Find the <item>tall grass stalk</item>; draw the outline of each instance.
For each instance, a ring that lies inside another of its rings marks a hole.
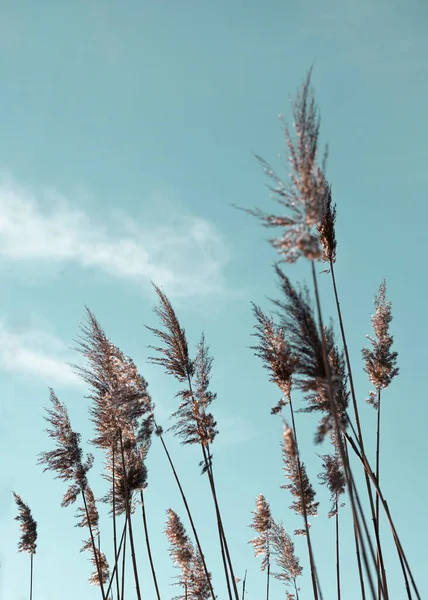
[[[106,597],[108,598],[114,581],[117,573],[118,573],[118,564],[123,545],[125,541],[127,525],[127,520],[125,517],[125,522],[117,551],[115,553],[115,561],[106,593]],[[116,597],[120,600],[120,592],[118,596]]]
[[[341,433],[341,427],[338,418],[336,406],[332,393],[333,386],[331,377],[330,368],[325,345],[325,338],[322,333],[324,330],[319,293],[314,261],[311,261],[311,267],[319,326],[322,342],[322,351],[327,383],[327,390],[330,403],[330,407],[338,442],[338,447],[346,478],[349,498],[353,515],[355,515],[355,521],[361,543],[366,572],[371,590],[373,599],[376,600],[375,590],[362,535],[360,522],[356,508],[355,495],[357,492],[354,487],[354,483],[349,461],[345,451]],[[382,584],[381,589],[384,599],[388,600],[387,593]],[[370,537],[366,531],[368,545],[373,556]],[[360,513],[363,517],[362,508]]]
[[[155,425],[156,434],[159,438],[171,468],[175,480],[181,495],[192,530],[199,553],[200,554],[204,570],[210,589],[212,600],[216,600],[216,596],[215,596],[205,559],[200,542],[199,536],[196,529],[191,511],[180,480],[168,449],[163,438],[163,432],[161,427]],[[229,591],[229,596],[230,595],[230,588]]]
[[[337,596],[338,600],[341,600],[340,574],[340,551],[339,528],[339,514],[338,497],[336,494],[336,504],[335,508],[336,512],[335,519],[336,548],[336,574],[337,592]]]
[[[346,435],[348,441],[354,452],[359,459],[368,475],[379,498],[390,526],[394,541],[396,545],[399,556],[401,567],[402,565],[403,575],[407,572],[418,600],[422,600],[420,595],[410,567],[402,546],[387,503],[384,498],[381,490],[379,486],[375,475],[371,468],[366,456],[362,454],[355,444],[354,440]],[[407,575],[405,575],[406,589],[409,599],[411,599],[411,594],[408,583]]]
[[[115,448],[116,444],[114,442],[112,445],[112,495],[113,511],[112,515],[113,521],[114,552],[115,560],[114,568],[115,570],[117,599],[120,600],[119,572],[117,565],[118,557],[117,537],[116,510],[116,501],[115,478]],[[108,597],[108,591],[107,594]]]
[[[325,228],[320,231],[324,250],[324,259],[327,263],[328,261],[334,295],[339,325],[346,363],[355,420],[357,428],[357,440],[362,451],[364,454],[364,441],[355,390],[352,370],[340,303],[339,298],[335,274],[334,265],[336,258],[336,244],[335,229],[336,207],[331,205],[331,191],[329,187],[328,196],[324,208],[323,220],[322,224]],[[374,505],[372,490],[367,473],[364,473],[365,480],[370,506],[375,534],[379,568],[383,581],[384,590],[388,590],[386,574],[384,564],[381,541],[377,524],[378,517]],[[359,539],[354,525],[358,565],[360,576],[360,582],[363,600],[365,599],[364,582],[361,573],[361,561],[359,555]],[[380,585],[378,582],[378,597],[380,593]]]
[[[13,492],[13,494],[18,510],[18,514],[14,519],[20,522],[21,536],[18,545],[18,551],[28,553],[30,554],[30,587],[29,594],[30,600],[32,600],[33,592],[33,560],[37,545],[37,524],[33,517],[29,506],[25,503],[19,495]]]
[[[140,491],[140,496],[142,512],[142,517],[145,536],[146,544],[147,551],[153,580],[155,588],[157,599],[161,600],[160,595],[154,564],[152,556],[151,547],[148,530],[144,497],[143,492],[143,488]]]
[[[104,589],[103,577],[99,558],[100,554],[96,546],[89,512],[86,498],[85,493],[83,489],[81,489],[81,495],[83,500],[85,513],[86,513],[87,523],[90,535],[94,559],[95,559],[96,567],[98,574],[99,583],[102,596],[103,600],[107,598],[105,594]]]
[[[129,538],[131,551],[131,557],[133,569],[137,599],[141,600],[141,594],[139,581],[138,570],[136,559],[134,540],[131,518],[131,508],[130,504],[131,500],[128,489],[128,485],[126,467],[123,443],[122,431],[119,428],[119,435],[121,455],[122,459],[123,477],[125,497],[126,514],[128,525]]]
[[[318,600],[318,591],[321,595],[321,590],[319,588],[319,584],[311,540],[308,520],[306,502],[304,490],[301,464],[296,429],[293,406],[292,404],[291,393],[289,399],[290,410],[292,419],[293,435],[294,439],[299,482],[302,508],[308,551],[311,575],[314,600]]]

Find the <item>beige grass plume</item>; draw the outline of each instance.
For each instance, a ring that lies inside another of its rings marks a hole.
[[[19,495],[13,492],[14,499],[18,508],[18,514],[14,519],[20,522],[21,536],[18,545],[18,551],[32,554],[36,554],[37,530],[37,524],[33,517],[29,506],[25,503]]]
[[[370,341],[372,345],[372,349],[363,348],[362,353],[365,363],[365,371],[368,375],[377,392],[370,392],[370,396],[368,402],[376,409],[378,408],[377,395],[381,390],[389,386],[393,378],[397,376],[400,370],[396,366],[398,354],[390,350],[394,339],[389,332],[389,326],[392,319],[392,306],[391,302],[386,300],[386,280],[383,280],[379,288],[379,291],[374,301],[376,309],[375,315],[372,318],[373,329],[376,337],[366,336]]]

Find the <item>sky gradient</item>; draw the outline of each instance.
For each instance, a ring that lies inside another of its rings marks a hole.
[[[384,395],[382,486],[423,597],[428,596],[426,571],[427,439],[427,272],[423,251],[426,235],[428,171],[426,165],[428,126],[424,114],[428,89],[428,6],[419,0],[286,0],[148,1],[74,0],[70,2],[3,0],[0,4],[0,270],[2,285],[0,308],[0,599],[23,600],[28,597],[28,557],[17,554],[18,529],[11,489],[31,505],[39,530],[33,600],[97,599],[99,590],[86,584],[91,569],[86,556],[79,553],[83,533],[75,527],[74,510],[59,507],[65,487],[36,465],[38,452],[50,449],[43,418],[50,385],[68,407],[73,426],[87,441],[92,434],[85,388],[67,364],[79,359],[72,349],[86,305],[93,310],[113,342],[134,358],[146,380],[164,426],[175,405],[176,382],[147,361],[154,338],[143,325],[158,325],[152,309],[156,300],[150,281],[160,284],[173,303],[194,349],[203,330],[214,357],[212,388],[219,396],[213,409],[220,431],[214,450],[220,498],[236,573],[240,578],[248,568],[248,599],[261,597],[265,579],[247,541],[253,536],[248,526],[257,495],[262,492],[271,503],[274,516],[291,531],[300,524],[287,508],[291,502],[281,470],[281,422],[268,414],[280,396],[248,346],[254,344],[251,300],[267,311],[278,292],[272,266],[277,257],[266,241],[268,233],[246,214],[231,208],[231,204],[276,211],[254,153],[261,155],[283,174],[285,144],[278,115],[291,122],[290,100],[313,63],[313,82],[321,116],[321,141],[329,144],[328,176],[338,208],[337,229],[338,244],[337,277],[369,452],[374,450],[375,412],[363,402],[371,388],[362,368],[361,350],[371,329],[374,295],[385,276],[394,317],[391,327],[401,373]],[[173,596],[172,569],[163,533],[166,508],[171,507],[184,517],[184,510],[156,439],[148,457],[147,509],[164,599]],[[199,476],[199,453],[170,441],[194,509],[219,598],[225,597],[213,513],[206,478]],[[320,516],[313,523],[314,546],[325,599],[335,597],[333,523],[327,519],[328,493],[320,490]],[[346,507],[343,560],[348,600],[359,599],[354,554],[349,541],[350,510]],[[312,444],[316,420],[299,414],[303,451],[311,479],[315,481],[320,463]],[[386,533],[385,559],[391,580],[391,600],[405,597],[392,543]],[[145,600],[154,599],[141,532],[138,537]],[[335,316],[329,280],[323,275],[322,296],[325,317]],[[285,267],[293,281],[311,281],[307,262]],[[98,496],[106,490],[101,478],[102,458],[98,453],[91,481]],[[302,599],[311,594],[308,570],[301,583]],[[296,550],[306,567],[305,544],[297,538]],[[275,597],[284,597],[280,583],[272,582]],[[103,536],[108,540],[110,523],[106,518]]]

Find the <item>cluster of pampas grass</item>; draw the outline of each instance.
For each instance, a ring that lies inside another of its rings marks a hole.
[[[341,572],[340,526],[345,502],[352,522],[361,599],[389,600],[389,584],[383,556],[384,544],[394,543],[401,567],[403,580],[402,597],[421,599],[418,588],[380,484],[381,399],[399,370],[390,329],[392,314],[384,280],[375,299],[374,337],[368,337],[370,346],[362,351],[366,372],[374,389],[367,400],[377,412],[376,456],[374,469],[366,451],[335,273],[337,246],[335,229],[336,211],[326,173],[326,151],[320,159],[319,144],[320,121],[309,72],[293,104],[294,131],[284,128],[289,157],[290,176],[285,183],[263,158],[257,156],[271,182],[270,189],[282,212],[278,216],[256,209],[242,208],[279,234],[270,241],[280,257],[275,269],[281,296],[273,302],[275,313],[269,314],[253,303],[255,345],[252,349],[283,396],[270,412],[283,421],[282,457],[286,483],[282,486],[289,495],[292,509],[301,519],[301,527],[293,532],[286,530],[287,511],[280,520],[273,516],[267,497],[258,495],[250,526],[256,534],[250,541],[266,578],[266,600],[270,598],[272,577],[284,583],[287,600],[299,600],[301,577],[310,578],[313,600],[323,600],[323,574],[318,571],[310,519],[318,513],[315,481],[310,482],[304,459],[310,449],[301,446],[295,415],[294,394],[301,394],[305,403],[300,412],[318,413],[320,419],[314,436],[315,446],[328,442],[330,450],[321,455],[322,466],[318,482],[329,489],[331,504],[328,517],[334,519],[337,600],[349,594]],[[130,357],[124,354],[108,337],[94,314],[88,308],[76,347],[86,364],[74,368],[89,388],[90,412],[95,434],[90,442],[104,454],[107,491],[102,498],[95,498],[89,481],[94,456],[83,454],[80,435],[73,430],[66,407],[51,389],[50,407],[46,409],[47,432],[55,447],[40,454],[39,463],[68,484],[61,504],[64,508],[79,500],[78,525],[89,533],[82,550],[89,553],[93,569],[88,581],[99,587],[102,600],[124,600],[125,578],[131,574],[137,600],[143,598],[148,582],[141,582],[134,532],[137,508],[141,509],[142,523],[153,582],[151,593],[161,600],[159,578],[152,552],[144,497],[148,479],[146,459],[154,439],[161,445],[177,484],[191,532],[187,532],[177,511],[167,508],[165,530],[173,563],[179,572],[175,583],[179,588],[178,598],[186,600],[217,599],[213,578],[203,550],[204,541],[198,533],[190,505],[168,446],[167,432],[177,436],[183,446],[196,445],[200,450],[200,465],[214,511],[222,568],[228,600],[243,600],[247,583],[236,576],[221,503],[217,490],[213,446],[218,432],[214,412],[216,393],[211,390],[212,357],[203,334],[195,355],[191,355],[186,333],[166,293],[155,285],[158,303],[154,310],[159,324],[147,327],[156,341],[150,361],[176,380],[179,404],[172,416],[174,425],[165,433],[156,420],[156,409],[145,380]],[[22,534],[17,548],[31,556],[30,596],[32,600],[33,558],[36,551],[37,527],[29,507],[15,494]],[[336,304],[340,334],[337,340],[331,324],[326,325],[322,313],[316,264],[325,262]],[[294,287],[281,265],[299,260],[309,261],[313,289]],[[112,521],[112,542],[101,536],[98,502],[108,504]],[[304,536],[308,555],[305,569],[296,555],[292,536]],[[380,531],[379,522],[383,512],[391,531]],[[356,484],[356,468],[363,472],[363,487]]]

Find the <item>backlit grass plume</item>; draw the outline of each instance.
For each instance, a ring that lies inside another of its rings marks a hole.
[[[367,402],[373,406],[377,412],[376,455],[376,466],[375,473],[378,484],[380,477],[380,451],[381,429],[381,391],[389,386],[393,379],[399,374],[399,369],[396,365],[398,354],[392,351],[393,337],[389,332],[389,326],[392,320],[392,303],[386,300],[386,281],[383,279],[374,302],[376,310],[372,320],[375,337],[367,336],[372,345],[372,349],[364,348],[362,353],[365,364],[365,371],[369,376],[371,383],[375,386],[375,391],[371,391]],[[379,497],[377,493],[375,501],[375,521],[376,533],[379,538],[379,529],[380,507]],[[379,579],[381,569],[378,564]]]
[[[187,600],[205,600],[211,596],[209,584],[202,563],[200,555],[191,542],[179,517],[172,509],[168,509],[165,533],[169,541],[170,547],[170,555],[176,566],[182,571],[179,577],[178,585],[182,585],[184,593],[176,598]]]
[[[328,262],[330,265],[336,261],[337,242],[335,233],[336,211],[336,205],[332,203],[331,189],[328,183],[325,181],[325,190],[326,192],[323,201],[322,217],[318,227],[319,238],[323,249],[323,258],[324,262]]]
[[[346,481],[344,472],[341,464],[337,447],[335,447],[335,452],[329,454],[325,454],[321,456],[323,463],[323,470],[318,476],[322,484],[327,486],[330,493],[331,508],[328,514],[329,518],[335,517],[336,554],[336,571],[337,599],[341,600],[340,553],[339,520],[339,507],[345,504],[339,505],[339,497],[345,493],[345,487]],[[358,541],[357,548],[359,548]]]
[[[328,357],[331,378],[333,390],[332,391],[334,401],[336,405],[336,411],[338,419],[342,429],[345,430],[348,424],[347,409],[349,404],[349,392],[347,389],[347,376],[344,355],[332,341],[333,334],[331,329],[325,330],[325,337],[328,341],[329,352]],[[334,426],[334,421],[331,414],[331,406],[327,387],[320,381],[315,387],[319,388],[305,395],[308,406],[300,410],[303,412],[321,412],[323,415],[319,423],[315,439],[315,443],[321,443],[325,438],[328,433],[330,433],[333,441],[337,443],[337,433]]]
[[[51,388],[49,396],[54,407],[45,411],[49,414],[44,418],[51,424],[52,428],[46,430],[50,438],[54,439],[57,447],[51,451],[41,453],[38,462],[45,465],[44,471],[49,470],[57,473],[56,477],[71,483],[64,496],[61,506],[67,506],[75,502],[78,496],[82,496],[86,514],[86,523],[88,527],[92,546],[93,558],[97,568],[97,574],[103,599],[106,600],[103,587],[104,580],[97,552],[86,495],[88,485],[87,474],[93,463],[93,456],[88,454],[85,462],[83,458],[83,454],[80,444],[80,435],[72,430],[66,407],[60,402]]]
[[[271,564],[270,559],[270,540],[273,521],[269,504],[263,494],[259,494],[256,500],[256,509],[253,513],[253,520],[250,526],[256,531],[258,535],[249,541],[254,547],[255,556],[262,556],[261,569],[262,571],[266,571],[267,582],[266,595],[267,600],[269,599],[270,568]]]
[[[291,483],[281,485],[281,488],[289,490],[295,499],[290,508],[295,511],[298,515],[316,516],[318,513],[319,502],[315,501],[316,494],[308,478],[305,465],[302,461],[298,459],[294,438],[291,427],[285,426],[282,445],[283,469],[286,477]],[[306,534],[305,530],[299,529],[294,534],[301,535]],[[299,471],[299,462],[300,463],[301,481]]]
[[[312,260],[322,257],[322,250],[317,230],[321,223],[324,203],[328,190],[323,173],[325,168],[327,154],[325,150],[321,167],[318,160],[318,151],[320,120],[313,92],[310,84],[311,74],[310,70],[293,103],[293,111],[295,134],[295,140],[286,125],[284,130],[288,152],[288,161],[290,168],[289,183],[285,183],[265,160],[256,155],[266,174],[274,182],[273,186],[268,186],[274,198],[285,210],[285,215],[274,215],[265,213],[258,209],[253,210],[243,209],[257,218],[267,227],[281,228],[282,232],[280,236],[269,241],[285,261],[292,263],[302,256]]]
[[[144,489],[147,473],[141,452],[145,455],[150,443],[154,406],[148,391],[147,382],[137,369],[134,361],[110,341],[93,313],[87,308],[87,323],[82,325],[77,349],[86,360],[86,367],[74,366],[76,371],[91,388],[90,398],[93,402],[90,411],[97,435],[91,442],[107,452],[107,457],[111,464],[109,468],[111,488],[104,499],[112,503],[115,555],[117,550],[116,527],[116,515],[126,512],[134,575],[138,600],[141,599],[132,525],[130,515],[133,509],[133,495],[135,491]],[[116,577],[118,587],[118,570]]]
[[[399,370],[396,366],[398,353],[390,351],[394,339],[389,332],[389,326],[392,319],[391,302],[386,300],[386,282],[384,279],[379,287],[379,291],[375,299],[375,304],[376,310],[375,314],[372,318],[373,327],[376,338],[367,336],[372,345],[372,349],[365,348],[361,351],[365,362],[365,370],[377,392],[371,392],[368,402],[377,409],[378,407],[377,394],[383,389],[389,386],[393,378],[398,375]]]
[[[157,352],[159,356],[151,357],[150,360],[153,364],[157,364],[164,367],[166,373],[173,375],[179,382],[187,382],[192,378],[194,371],[194,363],[190,358],[185,331],[180,325],[170,301],[160,288],[153,284],[155,291],[158,296],[160,303],[153,309],[165,330],[162,330],[146,326],[164,345],[161,347],[149,346]]]
[[[346,389],[347,379],[344,357],[335,346],[332,326],[325,328],[322,336],[319,330],[307,287],[298,291],[294,288],[286,275],[276,265],[276,272],[279,279],[284,299],[274,301],[276,306],[280,309],[281,325],[284,329],[291,353],[296,357],[295,384],[304,394],[309,406],[303,410],[307,412],[320,411],[323,415],[318,427],[316,435],[316,443],[322,442],[329,430],[335,431],[335,422],[332,414],[329,390],[329,385],[323,354],[323,343],[327,354],[330,379],[332,387],[332,396],[335,404],[338,421],[341,428],[346,428],[348,421],[346,414],[349,399],[349,395]]]
[[[216,399],[216,394],[209,391],[209,387],[212,359],[209,355],[204,336],[202,335],[195,360],[190,358],[185,331],[181,326],[170,302],[166,296],[158,287],[154,286],[160,302],[154,310],[165,330],[146,327],[165,344],[161,347],[149,346],[161,355],[149,358],[150,362],[163,366],[168,374],[172,374],[180,383],[186,383],[186,387],[176,394],[183,400],[172,416],[177,420],[171,428],[184,444],[190,444],[199,443],[206,447],[213,442],[217,433],[215,419],[207,410],[212,401]]]
[[[13,492],[13,494],[18,510],[18,514],[15,518],[20,524],[21,536],[18,545],[18,552],[25,552],[30,554],[30,600],[32,600],[33,584],[33,557],[36,552],[37,543],[37,524],[32,515],[30,508],[22,499],[19,495]]]
[[[94,494],[89,484],[85,491],[85,502],[84,506],[78,508],[76,516],[79,520],[76,526],[83,528],[87,527],[92,531],[92,535],[84,542],[81,551],[89,551],[91,555],[91,559],[94,569],[93,573],[89,576],[89,583],[100,586],[100,576],[104,586],[109,580],[109,567],[107,559],[105,555],[98,547],[92,544],[92,539],[99,538],[99,515]]]
[[[337,451],[329,454],[325,454],[321,456],[322,461],[322,471],[318,476],[321,481],[321,483],[327,487],[330,493],[331,508],[328,514],[329,518],[334,517],[337,513],[339,505],[339,497],[345,493],[345,476],[338,456]]]
[[[107,503],[111,506],[111,515],[114,509],[117,516],[127,514],[127,509],[131,514],[135,512],[135,502],[134,498],[135,494],[146,487],[147,483],[147,469],[142,457],[136,448],[131,446],[124,448],[125,469],[124,467],[121,453],[116,453],[113,461],[113,454],[111,450],[107,451],[105,464],[106,472],[102,475],[110,484],[107,494],[101,500]]]
[[[194,364],[194,387],[191,389],[186,389],[179,393],[182,399],[178,409],[171,415],[177,419],[170,429],[181,439],[183,444],[191,444],[200,443],[207,446],[213,442],[217,433],[216,422],[212,414],[207,411],[208,407],[216,398],[216,394],[209,390],[212,360],[208,353],[208,348],[206,344],[204,335],[202,334]]]
[[[80,444],[81,435],[72,430],[66,406],[59,401],[53,389],[50,389],[50,397],[53,407],[46,410],[47,414],[44,418],[53,428],[46,430],[50,438],[55,441],[56,447],[53,451],[41,452],[37,463],[45,465],[44,471],[56,472],[56,478],[71,483],[64,495],[61,506],[65,507],[75,502],[79,494],[84,493],[88,485],[87,474],[93,463],[93,454],[88,454],[85,461]]]
[[[271,573],[273,577],[283,582],[287,589],[290,584],[292,584],[295,592],[293,593],[286,589],[287,596],[287,600],[299,600],[299,589],[297,585],[297,578],[302,575],[303,569],[300,565],[299,560],[295,554],[294,544],[290,537],[287,533],[282,523],[273,521],[270,536],[270,541],[271,555],[280,571]]]
[[[129,441],[137,436],[138,430],[145,431],[145,420],[150,420],[153,412],[153,404],[148,391],[147,382],[139,373],[132,359],[124,355],[122,351],[110,341],[93,313],[87,308],[87,323],[81,326],[81,334],[78,339],[78,350],[86,360],[86,367],[74,365],[76,372],[91,387],[91,393],[89,397],[93,402],[90,411],[97,435],[91,442],[101,449],[110,449],[114,443],[118,446],[118,431]]]
[[[37,530],[37,524],[33,517],[29,506],[23,502],[22,498],[13,491],[13,495],[18,509],[18,515],[14,518],[20,523],[21,535],[18,545],[18,551],[32,554],[36,554]]]
[[[253,312],[257,321],[255,326],[256,332],[254,335],[259,338],[259,345],[250,347],[255,351],[256,356],[262,359],[263,365],[270,373],[270,380],[278,386],[285,396],[271,410],[272,414],[277,414],[290,401],[291,389],[293,381],[293,375],[295,371],[298,360],[292,353],[286,338],[284,328],[277,326],[271,317],[264,314],[262,310],[257,306],[253,304]]]
[[[181,383],[187,385],[175,394],[182,399],[177,411],[172,414],[177,420],[171,428],[177,436],[181,438],[181,444],[200,444],[203,457],[202,464],[202,473],[207,473],[214,502],[224,570],[228,586],[229,599],[232,600],[231,590],[233,589],[235,600],[238,600],[238,593],[227,541],[224,530],[217,495],[213,472],[211,445],[218,432],[214,418],[207,410],[217,395],[209,391],[210,376],[212,360],[208,353],[203,334],[198,346],[197,355],[193,361],[190,357],[185,331],[180,324],[171,303],[165,294],[154,284],[154,288],[159,300],[159,304],[154,310],[161,322],[163,330],[147,327],[164,345],[159,347],[149,346],[161,356],[149,357],[152,363],[163,366],[166,372],[172,375]]]

